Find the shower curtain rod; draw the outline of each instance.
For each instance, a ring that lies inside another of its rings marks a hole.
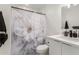
[[[46,14],[38,12],[37,12],[30,10],[25,9],[13,6],[10,7],[13,8],[22,10],[32,12],[44,15],[46,15]]]

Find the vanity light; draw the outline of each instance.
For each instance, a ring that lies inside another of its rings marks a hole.
[[[65,7],[70,8],[70,4],[66,4],[62,5],[62,7]]]
[[[67,7],[70,8],[72,6],[77,6],[79,4],[68,4]]]
[[[70,8],[70,4],[68,4],[67,7]]]

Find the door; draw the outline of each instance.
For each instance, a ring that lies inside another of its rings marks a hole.
[[[79,55],[79,47],[76,47],[66,43],[63,43],[62,46],[62,55]]]

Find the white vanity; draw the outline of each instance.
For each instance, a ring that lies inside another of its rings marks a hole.
[[[74,38],[66,37],[62,35],[54,35],[52,36],[48,36],[46,40],[46,42],[49,46],[49,55],[79,55],[79,38]]]

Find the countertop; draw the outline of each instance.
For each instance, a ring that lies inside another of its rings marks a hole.
[[[47,37],[57,41],[64,43],[65,43],[79,47],[79,38],[76,38],[66,37],[62,35],[51,35],[53,36],[49,36]]]

